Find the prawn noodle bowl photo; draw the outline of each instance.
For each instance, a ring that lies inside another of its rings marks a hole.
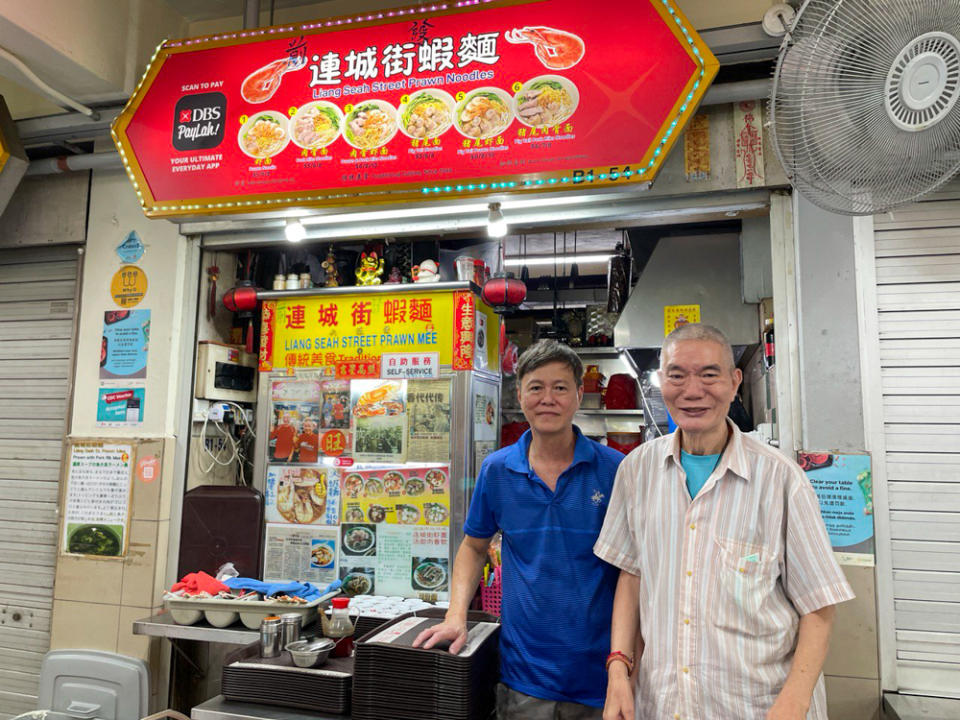
[[[259,113],[249,118],[241,128],[238,138],[239,146],[244,153],[253,158],[260,159],[274,156],[284,149],[289,139],[287,132],[287,120],[283,113],[269,111]]]
[[[326,147],[336,140],[340,133],[343,120],[343,116],[339,109],[331,103],[323,101],[318,101],[305,104],[299,108],[291,120],[290,134],[292,142],[303,149],[314,149]]]
[[[343,545],[346,550],[355,553],[364,553],[372,549],[375,544],[375,535],[373,529],[360,525],[354,526],[344,526],[343,533]]]
[[[342,588],[346,594],[351,596],[371,593],[373,589],[373,581],[371,576],[365,573],[357,572],[351,572],[344,576]]]
[[[579,94],[574,84],[561,76],[545,75],[529,80],[515,96],[518,121],[530,127],[548,127],[556,125],[568,119],[575,111],[579,102]]]
[[[371,149],[380,147],[390,141],[396,133],[398,128],[395,109],[387,103],[379,100],[370,100],[359,103],[347,116],[345,122],[344,137],[350,145],[358,149]]]
[[[421,90],[411,95],[409,101],[400,108],[401,118],[400,130],[407,136],[414,139],[424,139],[438,137],[449,129],[453,122],[455,107],[455,102],[449,94],[441,90]]]
[[[431,561],[423,561],[414,569],[413,578],[416,584],[420,587],[427,590],[433,590],[442,588],[445,584],[447,579],[447,572],[445,568],[437,562]]]
[[[479,139],[492,138],[507,129],[513,118],[512,103],[510,98],[503,90],[493,87],[483,87],[469,92],[458,107],[456,121],[458,130],[468,138]]]

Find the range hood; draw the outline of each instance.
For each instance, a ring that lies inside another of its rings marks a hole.
[[[700,305],[701,321],[722,329],[734,347],[756,344],[759,340],[758,305],[742,301],[740,235],[736,233],[666,237],[659,240],[641,274],[614,329],[614,345],[620,348],[660,348],[665,335],[664,310],[665,306]]]
[[[3,97],[0,95],[0,215],[4,211],[26,171],[29,163]]]

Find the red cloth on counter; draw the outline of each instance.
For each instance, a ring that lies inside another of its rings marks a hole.
[[[190,573],[186,575],[178,582],[172,586],[171,592],[185,591],[189,595],[194,595],[206,592],[211,595],[216,595],[221,592],[232,592],[229,587],[218,581],[213,577],[205,572],[200,571],[195,573]]]

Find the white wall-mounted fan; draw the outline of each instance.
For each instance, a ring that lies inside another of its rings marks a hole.
[[[813,203],[832,212],[854,215],[873,214],[916,199],[944,184],[960,169],[960,3],[956,0],[806,0],[787,33],[777,62],[769,113],[776,151],[794,186]]]

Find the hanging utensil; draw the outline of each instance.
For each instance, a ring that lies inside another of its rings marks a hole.
[[[579,278],[579,269],[576,261],[577,253],[577,233],[575,230],[573,240],[573,251],[574,261],[571,266],[569,277],[569,287],[574,288]]]
[[[523,246],[522,254],[523,258],[523,263],[520,274],[521,281],[527,284],[529,280],[529,269],[526,263],[527,255],[527,238],[525,234],[522,234],[518,240],[518,252],[521,241]]]

